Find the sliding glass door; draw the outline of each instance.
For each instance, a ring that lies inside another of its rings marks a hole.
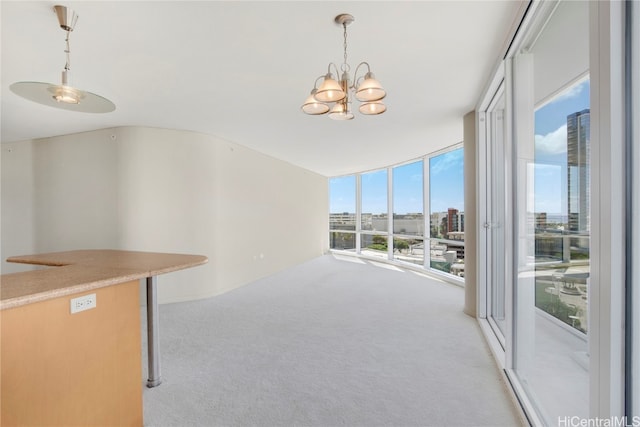
[[[479,250],[478,256],[480,324],[532,425],[636,425],[640,420],[640,299],[638,266],[640,262],[640,233],[638,115],[640,108],[638,2],[559,1],[532,1],[503,60],[504,67],[495,74],[478,108]]]
[[[591,182],[589,51],[589,2],[562,1],[549,10],[540,32],[532,36],[526,50],[513,58],[514,88],[514,104],[518,107],[515,131],[515,241],[516,246],[515,327],[514,369],[519,381],[544,423],[554,425],[565,419],[589,417],[589,379],[590,359],[588,350],[589,330],[588,304],[590,292]]]

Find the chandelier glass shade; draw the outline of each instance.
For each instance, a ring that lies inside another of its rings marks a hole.
[[[386,110],[385,104],[379,101],[375,101],[373,102],[366,102],[361,104],[359,108],[360,113],[366,115],[376,115],[384,113]]]
[[[318,90],[314,88],[311,93],[307,98],[304,103],[302,107],[303,112],[310,115],[318,115],[326,113],[331,109],[326,103],[321,102],[316,99],[314,95],[315,95]]]
[[[335,102],[340,101],[346,97],[346,93],[344,92],[342,87],[340,83],[334,79],[332,73],[327,73],[322,84],[315,94],[315,99],[321,102]]]
[[[107,113],[115,110],[115,105],[109,100],[93,93],[81,90],[70,86],[68,82],[70,67],[70,54],[69,37],[75,26],[78,16],[73,10],[63,6],[57,5],[53,7],[57,15],[60,28],[66,32],[66,63],[62,73],[61,84],[27,81],[10,84],[10,90],[16,94],[31,101],[56,108],[80,112],[97,113]]]
[[[326,74],[317,78],[310,95],[305,101],[301,108],[304,113],[311,115],[321,115],[327,113],[330,118],[337,120],[350,120],[354,118],[351,108],[351,102],[354,97],[362,103],[357,110],[364,115],[378,115],[386,112],[386,107],[382,101],[387,93],[371,71],[368,62],[362,62],[355,68],[353,81],[349,75],[350,67],[347,61],[347,26],[354,21],[353,15],[341,14],[335,17],[335,22],[343,26],[344,32],[344,61],[341,65],[342,74],[339,73],[338,68],[335,64],[330,63]],[[363,76],[358,77],[359,67],[366,67],[367,71]],[[340,79],[336,80],[331,70],[332,66],[336,72],[336,76],[341,75]],[[318,81],[322,79],[322,83],[317,87]]]
[[[382,99],[386,96],[386,93],[379,82],[374,77],[373,73],[369,72],[365,75],[364,81],[357,87],[356,93],[356,98],[360,101],[365,102],[378,101]]]

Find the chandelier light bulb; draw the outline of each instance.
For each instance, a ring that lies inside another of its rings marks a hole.
[[[54,87],[55,91],[55,95],[53,97],[57,102],[61,102],[69,104],[79,104],[82,97],[78,91],[73,88],[66,86],[57,86],[59,87]]]
[[[62,84],[60,85],[51,86],[48,91],[53,92],[53,98],[58,102],[62,102],[68,104],[79,104],[81,99],[85,96],[83,92],[68,85],[68,70],[64,70],[62,73]]]

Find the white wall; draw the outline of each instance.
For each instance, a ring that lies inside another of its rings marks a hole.
[[[2,260],[12,255],[79,249],[110,248],[117,247],[117,192],[115,167],[117,152],[107,130],[2,145],[2,167],[1,171],[2,193]],[[1,272],[6,273],[28,269],[24,266],[3,262]]]
[[[172,302],[216,295],[322,254],[328,247],[327,223],[328,201],[327,178],[214,137],[190,132],[136,127],[124,127],[3,145],[2,170],[2,257],[19,254],[86,248],[115,248],[131,250],[203,254],[211,259],[207,265],[159,277],[159,302]],[[11,264],[3,263],[3,274],[15,270]]]
[[[33,144],[30,140],[25,142],[6,144],[2,144],[0,191],[1,196],[0,255],[4,261],[9,253],[15,255],[32,253],[35,247],[34,228],[34,197]],[[14,265],[3,262],[0,268],[3,274],[21,270]]]

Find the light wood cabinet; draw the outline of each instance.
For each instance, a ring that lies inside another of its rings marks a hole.
[[[1,333],[1,426],[56,425],[143,426],[140,311],[138,279],[77,294],[64,296],[0,311]],[[96,308],[70,314],[70,298],[92,293],[96,293]]]

